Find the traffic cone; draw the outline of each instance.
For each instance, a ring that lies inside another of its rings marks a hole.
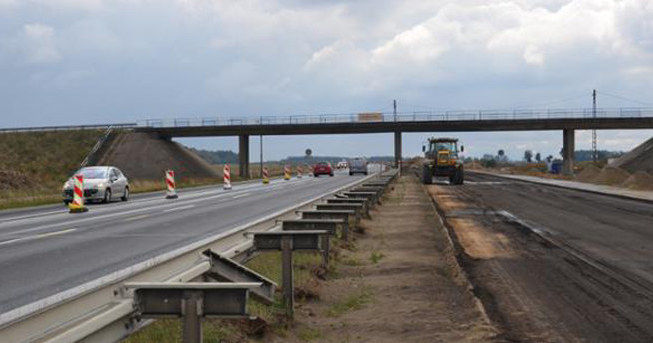
[[[223,189],[228,190],[232,189],[231,183],[230,170],[230,166],[229,164],[225,164],[223,171],[224,178]]]
[[[166,174],[166,180],[167,188],[166,199],[177,199],[178,197],[176,190],[175,178],[174,171],[170,170],[167,170],[165,174]]]
[[[84,197],[83,178],[83,174],[78,174],[73,177],[74,183],[73,197],[73,201],[69,205],[69,213],[80,213],[87,212],[88,208],[84,204]]]

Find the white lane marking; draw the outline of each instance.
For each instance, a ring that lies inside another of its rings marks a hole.
[[[145,215],[140,215],[127,218],[123,221],[129,222],[138,220],[148,218],[152,215],[148,214],[143,214]]]
[[[9,241],[0,242],[0,246],[6,245],[22,241],[26,241],[44,238],[54,236],[56,236],[72,232],[78,230],[76,229],[67,229],[63,230],[52,232],[35,235],[19,238],[8,240]]]
[[[247,196],[251,194],[252,193],[243,193],[245,194],[241,194],[239,195],[233,196],[233,199],[241,198]]]
[[[0,237],[12,236],[17,234],[21,234],[43,230],[60,226],[71,226],[92,221],[128,215],[129,214],[143,212],[151,210],[156,210],[164,207],[177,206],[174,202],[181,202],[185,204],[191,204],[219,198],[244,192],[249,192],[251,187],[234,191],[220,192],[220,193],[212,196],[198,199],[186,200],[181,199],[173,201],[162,199],[163,204],[159,204],[152,206],[126,211],[122,211],[118,213],[111,213],[79,219],[67,221],[55,224],[47,224],[27,229],[9,232],[0,235]],[[278,180],[276,183],[266,186],[267,189],[284,188],[290,185],[296,185],[303,182],[300,181],[290,182],[282,180]],[[263,186],[262,184],[258,186]]]
[[[168,209],[163,211],[164,213],[178,211],[188,209],[195,207],[195,206],[196,205],[192,204],[190,205],[179,207]]]
[[[93,206],[92,210],[96,213],[102,213],[118,209],[124,206],[137,203],[141,204],[155,202],[163,202],[168,201],[162,197],[156,197],[144,199],[132,200],[127,203],[117,203],[106,205],[102,208],[98,208]],[[10,217],[8,218],[0,218],[0,227],[4,222],[18,221],[28,219],[34,219],[39,217],[56,216],[62,217],[68,214],[62,206],[62,210],[39,213],[35,213],[27,215]],[[208,194],[222,195],[227,193],[216,185],[216,189],[208,189],[181,191],[179,196],[185,199],[191,199]],[[250,183],[242,185],[238,190],[242,191],[263,186],[262,184],[256,183]],[[277,184],[280,180],[271,180],[271,184]],[[52,219],[50,218],[38,218],[41,219]]]
[[[54,214],[60,214],[63,212],[59,211],[52,211],[50,212],[38,213],[34,213],[30,215],[19,216],[7,218],[4,218],[0,219],[0,223],[8,221],[26,219]]]
[[[32,228],[4,233],[0,237],[37,231],[58,226],[67,226],[103,219],[111,218],[119,216],[124,216],[129,214],[136,213],[163,208],[178,206],[177,202],[181,202],[185,204],[191,203],[195,203],[227,196],[235,193],[224,192],[213,196],[199,199],[187,200],[176,200],[172,201],[163,199],[165,203],[133,210],[123,211],[116,213],[112,213],[89,217],[81,219],[72,220],[56,224],[47,224]],[[245,191],[240,189],[239,193]],[[67,215],[69,213],[63,213]]]

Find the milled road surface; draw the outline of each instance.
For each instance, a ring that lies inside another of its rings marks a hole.
[[[468,173],[465,186],[452,186],[442,183],[429,187],[463,251],[463,265],[470,275],[477,294],[486,306],[490,315],[503,330],[506,339],[512,341],[561,342],[653,342],[653,266],[653,204],[607,196],[506,179],[492,176]]]
[[[201,239],[239,226],[324,194],[361,179],[363,177],[338,174],[332,177],[294,179],[290,181],[275,180],[266,186],[257,183],[237,185],[230,191],[223,191],[220,186],[181,191],[178,200],[168,200],[160,193],[138,196],[127,202],[117,202],[106,205],[89,205],[90,211],[83,214],[69,214],[64,206],[46,206],[32,209],[0,212],[0,314],[7,311],[81,284]]]

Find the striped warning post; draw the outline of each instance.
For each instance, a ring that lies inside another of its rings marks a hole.
[[[73,177],[74,182],[73,197],[73,201],[69,205],[69,209],[70,213],[80,213],[87,212],[88,208],[84,204],[84,195],[83,178],[84,178],[82,174],[78,174]]]
[[[230,170],[230,166],[229,164],[225,164],[223,171],[224,180],[223,185],[223,189],[228,190],[232,189],[231,183]]]
[[[269,184],[269,171],[267,167],[263,167],[262,174],[263,176],[262,180],[263,184]]]
[[[285,165],[284,170],[284,180],[286,180],[286,181],[291,179],[291,169],[290,165]]]
[[[165,172],[166,176],[166,182],[167,188],[166,199],[177,199],[178,197],[177,192],[176,194],[175,174],[173,170],[168,170]]]
[[[314,177],[314,173],[313,166],[311,165],[307,165],[308,172],[308,176],[310,177]]]
[[[303,170],[302,166],[300,165],[298,165],[297,168],[297,178],[302,178]]]

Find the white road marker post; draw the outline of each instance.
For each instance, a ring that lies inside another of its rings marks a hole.
[[[166,177],[166,182],[167,188],[166,199],[177,199],[178,197],[176,191],[175,176],[174,171],[170,170],[165,171]]]
[[[230,173],[230,166],[227,162],[227,164],[225,164],[223,171],[224,182],[223,183],[223,188],[224,190],[228,190],[232,189]]]
[[[284,180],[288,181],[289,180],[291,179],[291,169],[290,165],[285,165],[284,170]]]
[[[74,182],[73,197],[73,201],[69,205],[69,213],[80,213],[87,212],[88,208],[84,204],[84,195],[83,178],[84,178],[82,174],[78,174],[73,177]]]

